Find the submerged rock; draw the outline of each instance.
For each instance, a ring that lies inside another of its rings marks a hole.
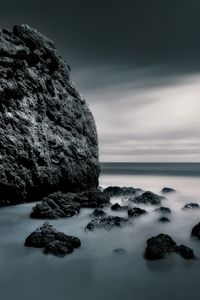
[[[174,240],[168,235],[164,234],[160,234],[147,240],[147,246],[145,252],[145,258],[149,260],[154,260],[161,259],[165,257],[167,253],[174,252],[176,248],[176,244]]]
[[[165,187],[160,191],[165,194],[168,193],[172,193],[176,192],[176,190],[172,188],[166,187]]]
[[[92,231],[98,229],[111,229],[115,227],[119,227],[126,224],[128,221],[128,219],[122,217],[116,216],[106,216],[108,217],[99,218],[94,219],[89,222],[86,227],[86,230],[88,230]]]
[[[199,239],[200,239],[200,223],[199,223],[193,227],[191,234],[191,236],[196,237]]]
[[[90,207],[88,208],[102,207],[109,203],[109,199],[98,189],[94,188],[88,191],[79,193],[67,193],[57,192],[52,194],[45,198],[40,202],[35,205],[32,210],[31,215],[32,218],[43,219],[55,219],[67,217],[71,217],[79,213],[81,207]]]
[[[107,214],[102,210],[97,208],[93,211],[93,214],[91,214],[95,217],[103,217]]]
[[[182,208],[185,209],[199,209],[200,207],[198,203],[189,203],[185,204],[186,205]]]
[[[110,187],[105,188],[103,192],[105,194],[109,196],[109,197],[126,196],[130,196],[137,195],[137,194],[142,192],[142,190],[137,188],[129,187],[112,186],[108,186]]]
[[[136,197],[132,199],[129,199],[133,202],[140,204],[144,204],[159,205],[161,204],[161,200],[165,199],[165,197],[157,195],[152,192],[148,191],[144,192],[143,194]]]
[[[44,196],[57,191],[68,192],[82,191],[98,185],[99,170],[97,133],[93,117],[84,99],[79,95],[70,78],[70,68],[60,56],[56,50],[54,43],[49,39],[27,25],[14,26],[13,31],[5,30],[0,31],[0,135],[0,205],[39,200]]]
[[[160,207],[154,210],[157,212],[166,213],[171,213],[171,209],[167,207]]]
[[[194,253],[192,249],[184,245],[181,245],[176,247],[176,252],[181,256],[186,259],[191,259],[195,258]]]
[[[70,253],[76,248],[80,247],[81,243],[79,239],[77,237],[69,236],[65,234],[62,232],[57,231],[54,227],[47,222],[46,221],[43,225],[38,228],[26,238],[25,242],[25,246],[30,247],[40,248],[44,248],[44,252],[45,254],[49,253],[58,256],[63,256],[69,253]]]
[[[166,217],[162,217],[157,220],[162,223],[167,223],[171,221]]]
[[[114,254],[125,254],[126,252],[126,250],[122,248],[117,248],[112,251]]]
[[[147,214],[147,211],[137,207],[133,207],[135,208],[131,208],[127,211],[129,212],[127,212],[129,217],[138,217],[142,215]]]

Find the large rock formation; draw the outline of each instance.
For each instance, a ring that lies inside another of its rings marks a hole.
[[[70,68],[58,54],[52,41],[27,25],[14,26],[13,31],[5,30],[0,31],[0,205],[36,200],[47,194],[60,190],[65,192],[72,191],[79,191],[98,186],[99,167],[98,158],[98,145],[96,129],[93,117],[85,101],[79,94],[70,80]]]

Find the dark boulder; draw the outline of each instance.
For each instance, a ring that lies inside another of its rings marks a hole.
[[[79,193],[67,193],[57,192],[46,197],[40,202],[35,205],[32,210],[31,215],[32,218],[43,219],[55,219],[67,217],[71,217],[79,213],[81,207],[94,208],[99,207],[103,207],[109,203],[109,198],[107,197],[98,189],[94,188],[88,191]]]
[[[57,52],[54,43],[49,39],[27,25],[14,26],[12,31],[4,30],[0,31],[0,175],[0,206],[5,205],[38,200],[47,195],[56,191],[69,192],[83,191],[98,186],[99,169],[97,132],[93,117],[84,99],[78,93],[71,80],[69,67]]]
[[[69,236],[63,233],[58,231],[51,225],[47,222],[46,221],[43,225],[38,228],[26,238],[25,242],[25,246],[30,247],[40,248],[44,248],[44,252],[45,254],[50,253],[54,255],[61,256],[63,256],[69,253],[70,253],[76,248],[80,247],[81,243],[79,239],[77,237]]]
[[[131,208],[127,211],[129,212],[127,212],[129,217],[138,217],[142,215],[147,214],[147,211],[137,207],[133,207],[135,208]]]
[[[160,207],[154,210],[157,212],[166,213],[171,213],[171,209],[167,207]]]
[[[144,204],[159,205],[161,204],[161,200],[165,199],[165,197],[157,195],[149,191],[144,192],[143,194],[136,197],[130,200],[132,201],[132,202],[140,204]]]
[[[72,253],[74,249],[71,244],[64,242],[56,240],[57,241],[50,242],[49,245],[48,243],[44,249],[44,254],[51,254],[57,256],[61,256],[61,257],[66,255]]]
[[[86,230],[92,231],[98,229],[107,229],[109,230],[115,227],[119,227],[126,224],[128,220],[122,217],[116,216],[106,216],[108,217],[98,218],[94,219],[89,222],[86,227]]]
[[[145,252],[145,258],[149,260],[154,260],[161,259],[165,257],[167,253],[170,253],[175,251],[176,247],[177,246],[175,242],[169,235],[164,234],[160,234],[147,240],[147,246]]]
[[[40,202],[36,204],[33,208],[30,216],[33,218],[42,219],[55,219],[67,217],[71,217],[79,213],[80,209],[80,205],[78,203],[74,203],[73,201],[74,195],[69,193],[68,194],[64,194],[61,192],[57,192],[55,193],[50,195],[46,197]]]
[[[184,245],[181,245],[176,247],[176,252],[181,256],[186,259],[191,259],[195,258],[194,253],[192,249]]]
[[[142,190],[137,188],[129,187],[112,186],[108,186],[110,187],[105,188],[103,192],[105,194],[109,196],[109,197],[128,196],[132,196],[137,195],[137,194],[142,192]]]
[[[185,204],[186,205],[182,208],[185,209],[199,209],[200,207],[198,203],[189,203]]]
[[[93,188],[86,191],[80,193],[76,193],[74,198],[73,200],[74,202],[79,204],[81,207],[88,208],[102,208],[106,206],[111,203],[110,202],[109,197],[103,193],[102,192],[100,189],[96,188]]]
[[[91,214],[95,217],[103,217],[107,214],[102,210],[97,208],[93,211],[93,214]]]
[[[166,217],[162,217],[157,220],[162,223],[167,223],[171,221]]]
[[[191,236],[195,237],[199,239],[200,239],[200,223],[199,223],[193,227],[191,234]]]
[[[169,193],[173,193],[177,191],[176,190],[172,188],[166,187],[165,187],[160,191],[165,194]]]
[[[121,211],[129,209],[128,208],[128,206],[121,206],[120,204],[116,203],[111,206],[111,210],[116,211]]]

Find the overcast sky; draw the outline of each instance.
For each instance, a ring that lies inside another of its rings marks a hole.
[[[160,161],[200,161],[200,16],[200,0],[194,0],[102,0],[58,0],[54,1],[48,0],[8,0],[4,1],[0,0],[0,27],[10,28],[17,23],[27,23],[47,35],[56,42],[57,48],[72,69],[72,79],[81,93],[87,100],[96,120],[99,137],[101,161],[131,161],[135,162]]]

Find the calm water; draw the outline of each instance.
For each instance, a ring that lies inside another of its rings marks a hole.
[[[148,262],[142,257],[146,243],[146,239],[159,233],[168,233],[179,243],[183,243],[193,248],[196,255],[200,257],[200,241],[190,240],[190,233],[193,226],[200,221],[200,211],[185,211],[181,209],[186,202],[200,202],[200,164],[103,164],[100,185],[104,187],[111,185],[122,185],[137,187],[158,193],[165,186],[170,186],[178,190],[178,194],[170,195],[162,204],[172,209],[171,220],[170,224],[161,224],[157,222],[159,214],[154,212],[155,207],[143,206],[150,213],[135,220],[129,226],[108,232],[102,231],[87,234],[84,229],[90,218],[91,210],[85,209],[77,216],[73,218],[51,221],[57,228],[68,234],[78,236],[82,242],[81,248],[65,258],[58,258],[50,256],[44,256],[40,250],[26,248],[22,245],[27,235],[43,222],[39,220],[32,220],[28,217],[33,204],[20,205],[15,207],[4,208],[0,210],[0,294],[2,300],[24,299],[53,300],[77,300],[81,299],[94,300],[107,299],[105,300],[120,299],[149,300],[172,299],[176,300],[197,299],[199,291],[200,259],[193,261],[186,261],[174,254],[164,260],[155,262]],[[113,254],[112,250],[119,247],[127,250],[126,254]],[[122,199],[113,199],[113,202],[120,201]]]

